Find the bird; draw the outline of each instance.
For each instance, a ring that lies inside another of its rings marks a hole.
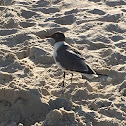
[[[71,84],[72,82],[73,73],[79,73],[81,74],[83,79],[85,78],[89,80],[99,76],[103,74],[99,74],[94,71],[89,65],[90,64],[87,64],[85,60],[79,51],[71,46],[66,42],[65,41],[65,37],[64,33],[60,32],[57,32],[55,33],[50,36],[45,36],[45,38],[50,38],[54,39],[55,43],[54,46],[53,57],[55,62],[60,69],[62,69],[64,74],[63,75],[63,85],[64,87],[65,74],[66,72],[70,72],[72,74],[71,79]]]

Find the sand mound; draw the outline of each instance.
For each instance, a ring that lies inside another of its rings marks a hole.
[[[37,121],[41,115],[41,118],[45,119],[45,115],[50,111],[50,108],[48,104],[44,103],[41,102],[40,96],[37,90],[33,89],[32,89],[28,91],[23,89],[20,89],[6,88],[5,87],[0,89],[0,109],[1,113],[0,118],[0,122],[3,122],[0,125],[9,125],[11,120],[16,123],[21,122],[25,125],[29,125],[35,123],[36,119]]]

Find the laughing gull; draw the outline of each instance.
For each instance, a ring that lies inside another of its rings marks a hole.
[[[65,36],[64,34],[60,32],[58,32],[54,33],[54,34],[50,36],[46,36],[45,38],[53,38],[55,41],[54,48],[53,57],[55,61],[55,62],[59,68],[61,68],[64,72],[63,78],[64,77],[63,81],[63,85],[64,87],[65,72],[67,72],[67,71],[73,74],[72,75],[73,77],[74,72],[82,74],[82,78],[93,79],[91,78],[98,77],[98,75],[102,75],[100,74],[96,74],[96,73],[86,62],[85,64],[85,59],[81,56],[81,52],[80,54],[76,49],[72,47],[68,44],[65,41]],[[72,81],[72,77],[71,78],[71,83]]]

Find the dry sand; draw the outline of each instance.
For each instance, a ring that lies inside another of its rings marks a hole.
[[[0,0],[0,126],[75,126],[126,126],[126,0]],[[74,74],[73,83],[70,82],[71,75],[67,74],[65,82],[66,84],[63,95],[63,90],[60,86],[62,81],[62,76],[63,72],[56,66],[52,57],[54,40],[50,39],[42,39],[46,35],[50,35],[57,31],[65,32],[67,42],[81,52],[93,69],[100,73],[109,74],[106,76],[97,78],[90,81],[82,79],[80,74]]]

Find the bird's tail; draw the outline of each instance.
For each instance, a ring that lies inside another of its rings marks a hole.
[[[100,76],[109,76],[107,74],[103,74],[98,73],[94,74],[82,74],[82,79],[88,79],[88,80],[99,77]]]
[[[106,74],[101,74],[96,72],[97,75],[104,76],[109,76]]]
[[[88,79],[88,80],[98,77],[98,75],[96,74],[82,74],[82,79]]]

